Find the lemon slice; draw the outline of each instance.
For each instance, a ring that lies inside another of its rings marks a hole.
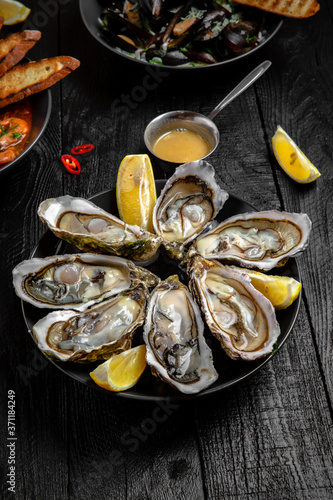
[[[97,385],[110,391],[117,392],[126,390],[134,386],[138,381],[146,367],[146,349],[145,345],[140,345],[136,347],[115,355],[97,367],[90,375]]]
[[[21,3],[17,1],[11,0],[1,0],[0,5],[0,16],[4,18],[4,25],[13,25],[24,21],[28,16],[31,10]]]
[[[153,171],[149,156],[145,154],[140,155],[129,155],[124,158],[121,163],[118,171],[116,191],[118,209],[120,217],[125,223],[138,225],[143,229],[153,232],[152,217],[153,209],[156,202],[156,189]]]
[[[284,309],[291,305],[298,296],[302,287],[301,283],[291,277],[283,276],[266,275],[266,274],[251,270],[246,269],[242,269],[241,272],[247,274],[250,278],[252,285],[266,297],[270,300],[275,309],[279,310]]]
[[[293,141],[279,125],[272,139],[272,146],[275,157],[282,169],[294,180],[299,183],[309,183],[314,181],[321,175],[317,168],[312,164]]]

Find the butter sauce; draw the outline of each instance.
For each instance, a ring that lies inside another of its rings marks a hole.
[[[153,147],[154,154],[163,160],[178,163],[183,163],[200,159],[206,156],[210,152],[210,148],[206,140],[196,132],[183,128],[169,131],[158,138]]]

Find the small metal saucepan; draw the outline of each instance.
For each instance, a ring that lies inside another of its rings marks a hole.
[[[205,139],[209,147],[209,153],[200,159],[204,159],[210,156],[218,146],[220,137],[219,131],[213,121],[216,115],[258,79],[271,65],[271,61],[264,61],[243,79],[211,112],[208,116],[203,115],[199,113],[188,111],[173,111],[162,114],[153,119],[146,128],[144,134],[144,141],[147,148],[151,155],[162,169],[169,173],[173,173],[175,169],[181,163],[167,161],[157,156],[154,152],[154,145],[158,139],[170,131],[175,130],[186,129],[195,132]]]

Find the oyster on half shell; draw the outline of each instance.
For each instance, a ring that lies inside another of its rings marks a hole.
[[[211,351],[204,338],[204,328],[199,309],[186,286],[179,281],[178,276],[174,275],[162,282],[155,288],[150,297],[147,310],[147,314],[143,337],[147,348],[146,359],[154,374],[180,391],[187,394],[194,394],[211,385],[219,376],[214,368]]]
[[[113,354],[130,348],[133,335],[137,328],[144,323],[146,302],[148,291],[144,283],[138,283],[136,286],[94,306],[84,312],[76,312],[72,310],[60,310],[52,312],[36,323],[33,328],[33,333],[39,348],[48,356],[64,361],[91,362],[102,359],[107,359]]]
[[[251,212],[233,216],[225,220],[212,230],[199,237],[191,247],[189,253],[197,252],[205,258],[232,262],[244,267],[261,269],[267,271],[278,265],[283,265],[282,261],[289,257],[298,255],[306,248],[311,228],[311,222],[306,214],[282,212],[273,210],[260,212]]]
[[[84,251],[116,255],[129,258],[135,261],[149,261],[154,257],[161,243],[160,237],[143,230],[137,226],[129,225],[83,198],[77,198],[67,195],[57,198],[47,199],[40,204],[38,214],[43,223],[58,237],[75,245],[80,249]]]
[[[203,160],[199,160],[181,165],[176,169],[174,174],[170,177],[156,202],[153,213],[153,226],[156,233],[163,238],[163,244],[168,255],[172,258],[179,260],[183,258],[185,246],[195,239],[208,225],[223,206],[229,195],[219,187],[215,180],[215,172],[213,166]]]
[[[190,277],[189,287],[199,304],[208,326],[213,334],[220,342],[223,348],[230,357],[234,359],[254,360],[262,357],[270,353],[280,333],[280,328],[276,318],[274,309],[270,301],[252,286],[248,276],[234,272],[229,268],[215,261],[207,260],[197,254],[188,258],[187,271]]]
[[[40,308],[65,309],[73,309],[81,312],[94,304],[130,288],[137,281],[142,281],[149,287],[154,287],[161,280],[149,271],[136,265],[130,261],[119,257],[86,253],[88,254],[75,254],[59,255],[43,258],[35,258],[21,262],[13,269],[13,282],[17,295],[22,299]]]

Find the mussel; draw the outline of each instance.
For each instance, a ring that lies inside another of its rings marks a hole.
[[[104,34],[114,47],[126,52],[133,57],[149,62],[171,66],[186,66],[191,65],[214,64],[234,54],[245,52],[260,42],[260,36],[264,28],[263,15],[259,14],[255,15],[250,11],[231,2],[225,3],[209,0],[202,2],[190,0],[185,4],[177,0],[173,1],[153,0],[140,0],[136,3],[132,3],[127,0],[113,2],[105,9],[101,17],[100,22]]]
[[[223,30],[222,35],[222,39],[225,45],[234,53],[242,53],[246,52],[252,48],[257,41],[259,33],[259,25],[252,21],[244,21],[240,22],[230,22]]]

